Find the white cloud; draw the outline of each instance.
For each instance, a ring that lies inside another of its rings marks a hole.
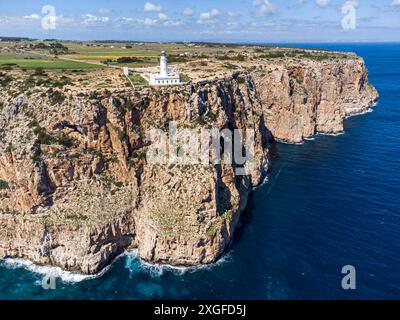
[[[105,23],[109,21],[110,20],[109,17],[101,16],[95,16],[91,14],[86,14],[84,17],[83,23],[86,24],[90,24]]]
[[[182,21],[178,20],[168,20],[164,22],[164,24],[165,26],[176,27],[184,25],[184,23]]]
[[[400,6],[400,0],[393,0],[391,4],[393,6]]]
[[[316,4],[321,7],[326,7],[330,2],[330,0],[316,0]]]
[[[32,14],[30,15],[26,15],[23,17],[24,19],[37,20],[41,19],[40,15],[36,14]]]
[[[159,13],[158,16],[159,20],[164,21],[168,20],[168,16],[164,13]]]
[[[256,14],[260,16],[263,16],[267,14],[272,13],[275,11],[275,8],[269,0],[254,0],[253,2],[253,6],[257,7],[257,12]]]
[[[149,27],[156,26],[176,27],[184,25],[184,22],[180,20],[164,19],[166,20],[160,19],[154,19],[148,18],[144,19],[140,19],[128,17],[122,17],[115,20],[120,25],[141,26]]]
[[[153,19],[147,18],[143,20],[143,24],[146,26],[151,26],[157,23],[158,21],[155,19]]]
[[[183,15],[188,16],[193,16],[194,12],[191,8],[185,8],[182,13]]]
[[[234,11],[228,11],[227,15],[230,17],[237,17],[238,15],[238,13]]]
[[[150,2],[146,2],[144,6],[144,11],[147,12],[160,12],[162,10],[162,6],[160,5],[154,4]]]
[[[18,27],[25,28],[28,30],[31,28],[37,28],[37,23],[41,20],[42,16],[35,14],[20,16],[0,16],[0,25],[5,25],[14,27]],[[85,16],[82,16],[76,19],[71,16],[56,15],[56,23],[57,27],[75,27],[79,23],[83,23]]]
[[[134,19],[130,17],[120,17],[122,18],[119,18],[115,21],[126,22],[131,22],[135,20],[136,19]]]
[[[200,14],[199,19],[202,20],[210,20],[220,15],[219,11],[216,9],[211,9],[210,11],[204,12]]]

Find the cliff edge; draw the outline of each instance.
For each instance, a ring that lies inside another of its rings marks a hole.
[[[119,254],[130,248],[138,248],[139,256],[146,261],[186,266],[215,262],[227,249],[246,203],[249,190],[261,182],[269,168],[270,146],[274,139],[292,143],[296,143],[319,132],[332,133],[343,131],[343,120],[347,116],[363,112],[375,104],[378,94],[368,81],[368,73],[361,58],[338,61],[293,63],[273,65],[258,72],[242,70],[222,79],[198,81],[179,87],[102,90],[81,91],[67,86],[62,88],[34,85],[38,75],[22,80],[15,74],[4,80],[7,76],[2,74],[0,102],[0,257],[15,257],[26,258],[40,264],[56,265],[68,270],[91,274],[99,272]],[[248,175],[236,175],[236,165],[222,162],[217,165],[188,164],[182,165],[155,165],[147,162],[146,153],[151,144],[145,134],[152,128],[167,128],[170,122],[195,130],[210,127],[236,129],[250,128],[255,131],[253,169]]]

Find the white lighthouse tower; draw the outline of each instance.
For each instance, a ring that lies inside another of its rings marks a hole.
[[[160,63],[160,75],[164,77],[168,77],[168,60],[165,51],[163,51],[161,52]]]
[[[150,77],[150,85],[159,86],[173,85],[177,85],[181,83],[180,80],[180,76],[177,72],[173,72],[169,69],[168,64],[168,59],[165,51],[161,51],[160,64],[160,73],[158,74],[151,74]]]

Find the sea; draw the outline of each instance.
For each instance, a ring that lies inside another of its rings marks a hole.
[[[90,277],[66,272],[58,268],[34,265],[30,261],[10,259],[0,261],[0,299],[280,299],[400,299],[400,48],[400,44],[396,43],[298,44],[298,46],[355,52],[365,59],[369,72],[370,82],[378,89],[380,96],[378,105],[369,112],[346,120],[344,133],[336,136],[318,135],[300,145],[277,144],[274,149],[273,167],[264,184],[252,191],[248,205],[230,250],[222,259],[213,265],[187,269],[147,264],[138,259],[137,252],[131,251],[121,256],[102,274]],[[352,266],[352,288],[346,290],[342,285],[346,274],[342,273],[344,266]]]

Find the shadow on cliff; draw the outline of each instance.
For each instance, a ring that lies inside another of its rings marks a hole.
[[[244,236],[245,231],[247,226],[251,224],[252,222],[254,211],[254,201],[255,193],[252,189],[250,193],[249,193],[247,205],[243,212],[241,214],[240,218],[239,223],[235,231],[231,245],[231,247],[235,245],[235,243],[239,242]],[[275,142],[270,142],[270,148],[269,146],[270,154],[270,158],[271,164],[268,173],[269,173],[278,157],[278,144]],[[268,188],[268,181],[266,184],[259,188]]]

